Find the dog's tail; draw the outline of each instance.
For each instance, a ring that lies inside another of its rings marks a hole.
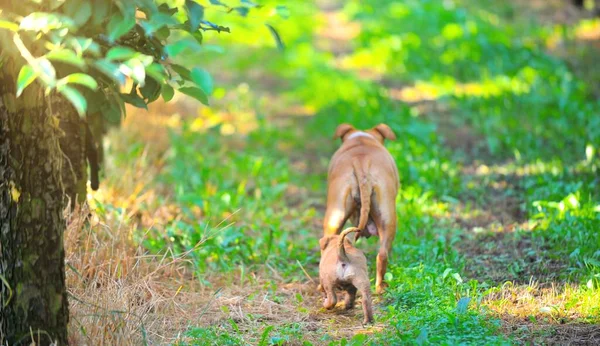
[[[360,229],[356,227],[350,227],[341,232],[339,239],[338,248],[338,256],[339,260],[343,262],[347,262],[348,260],[344,245],[344,240],[346,236],[350,233],[355,232],[360,232]]]
[[[361,162],[355,159],[353,162],[354,173],[356,177],[360,195],[360,209],[359,222],[357,227],[362,231],[364,231],[367,224],[370,211],[371,198],[372,190],[373,189],[370,181],[367,176],[369,169],[370,161],[365,161]]]

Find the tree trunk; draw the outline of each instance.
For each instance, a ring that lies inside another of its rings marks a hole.
[[[57,113],[71,112],[56,95],[44,96],[43,90],[35,83],[29,86],[19,98],[15,98],[15,84],[18,68],[9,60],[0,66],[0,285],[0,344],[30,344],[33,340],[38,345],[47,345],[54,341],[61,345],[67,344],[68,304],[65,285],[63,233],[65,228],[64,212],[65,202],[61,173],[64,162],[59,143],[61,133]]]

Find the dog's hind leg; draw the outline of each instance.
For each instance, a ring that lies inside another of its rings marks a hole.
[[[394,219],[383,223],[383,232],[380,233],[380,246],[379,251],[377,256],[376,271],[376,294],[382,294],[384,290],[385,283],[384,278],[387,268],[388,261],[388,257],[391,251],[393,241],[395,236],[396,226],[396,220]],[[395,213],[394,216],[395,219]]]
[[[379,234],[380,246],[376,261],[376,267],[375,294],[382,294],[386,285],[384,278],[387,269],[388,259],[396,233],[397,221],[395,207],[395,203],[382,203],[377,205],[376,212],[373,216],[373,220],[377,228]]]
[[[344,301],[345,307],[343,307],[347,310],[352,309],[354,306],[356,297],[357,289],[357,288],[353,286],[349,286],[347,290],[347,294],[345,299]]]
[[[345,192],[340,192],[337,186],[331,186],[328,191],[328,195],[327,206],[323,223],[323,230],[325,236],[338,234],[350,216],[354,211],[355,207],[351,196],[350,189],[345,188]]]

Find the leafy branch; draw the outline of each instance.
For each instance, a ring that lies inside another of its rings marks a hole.
[[[71,102],[80,115],[92,112],[100,112],[109,123],[118,123],[124,114],[124,102],[143,108],[162,95],[166,102],[172,98],[175,89],[206,104],[212,91],[212,77],[201,68],[188,69],[172,63],[172,59],[187,52],[197,52],[202,49],[203,31],[231,32],[229,28],[215,24],[204,19],[204,7],[194,1],[186,0],[182,12],[178,8],[148,0],[78,1],[46,1],[43,6],[27,3],[21,7],[13,0],[0,13],[0,41],[3,46],[9,46],[0,53],[0,59],[16,54],[25,60],[17,79],[17,97],[36,80],[44,86],[46,94],[56,90]],[[121,93],[129,80],[133,86],[128,93]]]

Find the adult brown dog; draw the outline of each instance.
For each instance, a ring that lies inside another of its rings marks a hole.
[[[396,198],[400,184],[397,167],[394,160],[383,144],[385,139],[392,140],[397,138],[388,125],[380,124],[371,129],[364,131],[357,130],[349,124],[342,124],[337,127],[334,138],[341,138],[342,144],[332,157],[329,168],[328,180],[327,206],[323,227],[325,236],[339,233],[347,220],[351,218],[361,231],[357,236],[369,237],[373,235],[380,237],[380,247],[377,257],[376,284],[376,294],[382,293],[384,288],[384,277],[392,244],[396,233],[397,220],[396,215]]]
[[[325,299],[323,305],[326,309],[332,309],[337,303],[336,289],[342,289],[346,291],[347,295],[345,299],[345,309],[350,309],[354,307],[357,290],[360,292],[362,299],[362,304],[364,315],[363,323],[372,323],[373,319],[370,283],[368,275],[367,262],[365,255],[351,244],[346,235],[352,232],[361,232],[358,228],[352,227],[345,230],[339,235],[328,235],[320,238],[321,258],[319,269],[319,275],[321,284],[325,295]]]

